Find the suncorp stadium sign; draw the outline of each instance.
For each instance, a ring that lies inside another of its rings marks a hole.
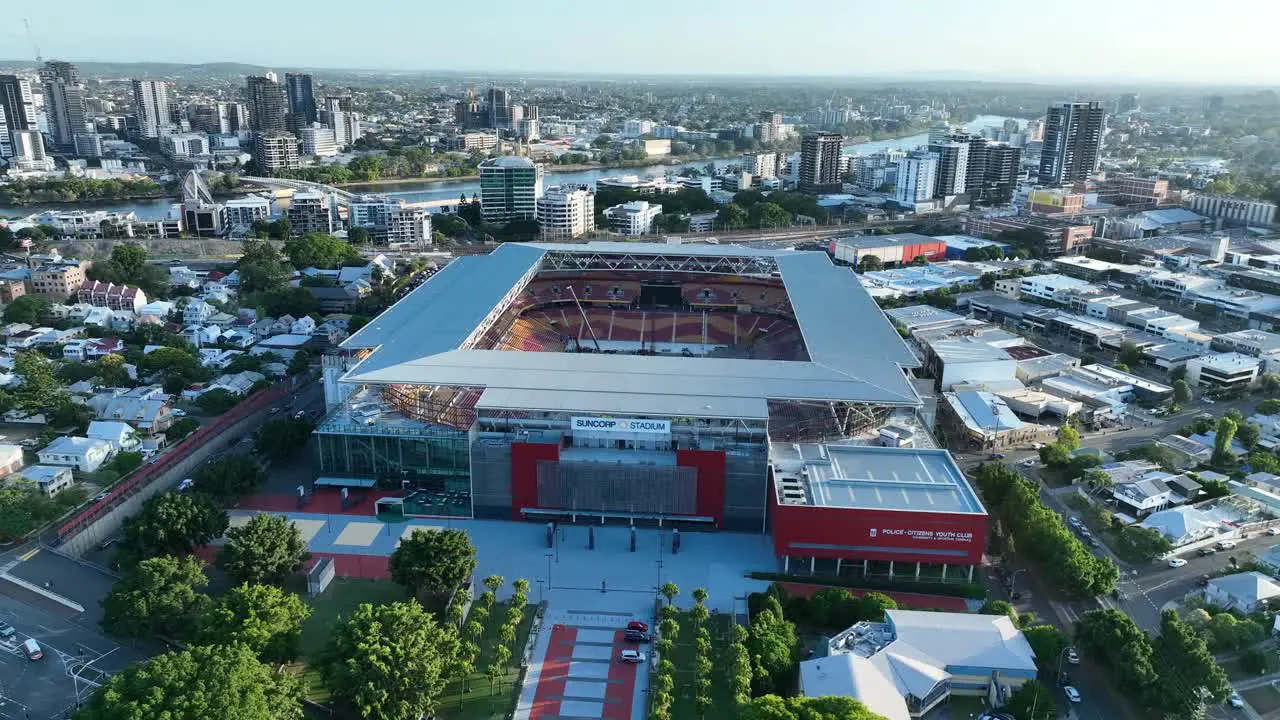
[[[670,435],[670,420],[663,420],[628,418],[584,417],[572,417],[572,427],[575,432],[620,433]]]

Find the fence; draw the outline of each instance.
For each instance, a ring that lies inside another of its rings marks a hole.
[[[64,546],[83,531],[116,512],[132,499],[144,493],[149,497],[156,491],[146,492],[157,480],[162,479],[176,468],[187,466],[192,454],[220,436],[223,444],[238,439],[239,434],[231,431],[237,426],[284,398],[295,392],[296,378],[290,378],[281,384],[251,396],[178,443],[167,452],[161,454],[154,462],[144,466],[126,478],[110,491],[104,499],[94,503],[77,514],[58,528],[53,544]],[[84,548],[68,547],[66,551],[72,554],[83,552]]]

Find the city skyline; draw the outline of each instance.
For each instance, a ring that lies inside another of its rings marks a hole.
[[[252,12],[257,27],[287,26],[292,32],[273,35],[271,43],[248,41],[231,53],[224,44],[194,45],[186,34],[165,33],[161,24],[135,22],[149,12],[172,11],[155,0],[142,0],[129,16],[107,14],[85,0],[70,0],[55,11],[31,9],[31,40],[16,21],[0,32],[0,45],[9,49],[2,62],[33,60],[38,46],[41,56],[83,62],[144,62],[193,64],[237,62],[267,67],[389,70],[407,72],[543,73],[572,75],[773,76],[838,76],[895,79],[1188,83],[1239,85],[1271,83],[1280,72],[1280,57],[1270,51],[1269,23],[1203,23],[1203,5],[1180,0],[1162,3],[1153,13],[1154,3],[1108,4],[1100,0],[1082,0],[1067,7],[1046,5],[1012,14],[991,3],[989,12],[960,12],[938,0],[922,0],[907,7],[851,3],[833,5],[803,0],[781,15],[755,2],[682,4],[660,0],[640,14],[623,7],[601,6],[586,15],[573,5],[531,14],[504,0],[488,4],[482,16],[466,6],[414,7],[376,1],[361,14],[343,13],[342,36],[334,42],[314,42],[332,36],[331,12],[296,14],[287,6],[265,6],[234,0],[222,4],[221,12]],[[1089,35],[1074,53],[1052,52],[1044,37],[1047,28],[1073,28]],[[727,41],[767,29],[756,52],[723,52]],[[829,34],[828,42],[795,41],[811,32],[816,17]],[[615,31],[604,52],[591,43],[603,27]],[[1228,0],[1214,8],[1228,16],[1244,0]],[[399,17],[389,24],[379,5]],[[520,14],[518,24],[500,21]],[[94,24],[78,22],[93,13]],[[787,50],[803,45],[804,53]]]

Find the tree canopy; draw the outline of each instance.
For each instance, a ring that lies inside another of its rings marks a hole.
[[[15,403],[18,410],[28,414],[46,413],[50,415],[70,401],[70,397],[66,389],[57,379],[53,362],[38,352],[34,351],[19,352],[14,359],[13,372],[23,379],[15,392]]]
[[[193,647],[183,652],[164,654],[115,674],[76,716],[77,720],[219,720],[226,717],[241,720],[302,720],[301,686],[294,674],[277,672],[259,661],[251,649],[239,643]]]
[[[153,497],[145,503],[137,514],[125,521],[118,552],[119,557],[127,563],[163,555],[188,555],[196,547],[222,535],[227,529],[229,522],[226,512],[203,495],[170,492]]]
[[[287,458],[308,442],[314,426],[309,420],[287,418],[285,419],[268,421],[261,426],[255,436],[255,448],[257,452],[271,459],[276,460]]]
[[[197,472],[194,478],[197,491],[224,502],[231,501],[255,491],[266,480],[266,474],[257,461],[246,455],[234,455],[207,463]]]
[[[319,663],[321,677],[336,701],[361,717],[371,720],[415,720],[434,713],[447,680],[458,670],[460,642],[454,627],[439,624],[434,616],[425,612],[419,603],[412,600],[377,606],[362,603],[351,615],[340,620],[333,629]]]
[[[257,514],[243,525],[227,530],[226,542],[218,556],[216,564],[237,582],[281,584],[291,575],[299,571],[308,557],[306,546],[297,528],[283,515]]]
[[[139,638],[157,636],[179,640],[189,638],[193,623],[207,605],[209,598],[201,592],[209,584],[201,562],[193,557],[180,558],[168,555],[145,559],[126,572],[103,602],[102,626],[110,633],[122,637]]]
[[[293,268],[303,269],[312,267],[322,269],[336,269],[348,264],[363,264],[360,254],[353,246],[334,236],[321,233],[308,233],[285,241],[284,252]]]
[[[48,297],[39,295],[23,295],[4,306],[3,318],[7,323],[23,323],[31,325],[39,325],[50,316],[53,303]]]
[[[753,690],[755,694],[764,694],[785,689],[793,667],[797,638],[794,624],[786,620],[781,605],[775,597],[769,596],[764,608],[753,616],[749,625],[746,645],[753,662]]]
[[[430,531],[416,528],[409,537],[402,539],[399,546],[390,558],[389,567],[392,579],[413,593],[439,597],[448,597],[470,577],[476,566],[475,549],[465,531],[451,529]]]
[[[807,697],[801,696],[783,698],[773,694],[769,694],[753,698],[747,703],[738,708],[738,717],[742,720],[884,720],[881,716],[870,711],[859,701],[847,696]]]
[[[295,659],[302,625],[311,614],[311,609],[297,595],[269,585],[247,583],[236,586],[220,597],[200,618],[198,637],[201,643],[214,644],[243,643],[267,662],[276,663],[288,662]]]

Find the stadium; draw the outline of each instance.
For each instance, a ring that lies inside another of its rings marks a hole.
[[[981,556],[986,514],[946,452],[868,448],[865,461],[833,464],[827,442],[873,437],[896,417],[914,417],[921,403],[906,374],[919,363],[850,270],[834,266],[825,253],[700,244],[594,243],[589,244],[504,244],[488,255],[460,257],[352,336],[324,364],[329,415],[317,430],[320,471],[317,485],[404,489],[380,507],[411,515],[654,525],[761,532],[786,525],[788,537],[773,536],[780,555],[839,563],[848,559],[966,562]],[[873,524],[860,534],[875,538],[886,516],[910,532],[903,547],[880,555],[848,541],[857,512]],[[773,482],[775,457],[795,465],[786,484]],[[969,539],[953,548],[936,548],[942,537]]]

